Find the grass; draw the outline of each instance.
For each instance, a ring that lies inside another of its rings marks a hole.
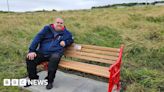
[[[67,28],[73,33],[76,43],[89,44],[102,46],[113,47],[119,47],[121,43],[126,45],[125,46],[123,57],[123,62],[121,74],[121,80],[122,80],[127,92],[160,92],[164,91],[164,44],[164,9],[163,11],[164,6],[146,6],[142,7],[136,6],[135,7],[115,8],[106,8],[87,10],[83,10],[52,12],[43,12],[21,13],[0,13],[0,54],[0,82],[0,88],[1,92],[7,92],[14,91],[16,92],[21,91],[25,91],[20,88],[16,87],[6,87],[2,86],[3,80],[5,78],[19,78],[23,77],[27,75],[24,57],[28,51],[28,47],[32,39],[40,29],[42,29],[44,25],[49,24],[54,22],[54,17],[60,17],[64,18]]]

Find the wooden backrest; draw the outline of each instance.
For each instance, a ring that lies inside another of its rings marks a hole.
[[[89,61],[102,62],[100,63],[113,64],[118,58],[120,49],[118,48],[112,48],[97,46],[90,45],[76,44],[75,43],[65,49],[65,51],[64,56],[69,57],[81,59]]]

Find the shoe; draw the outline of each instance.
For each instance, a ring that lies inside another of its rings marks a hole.
[[[46,85],[46,89],[48,89],[48,90],[53,88],[53,83],[48,83],[48,85]]]
[[[47,76],[43,79],[48,79],[48,76]]]
[[[25,83],[27,84],[23,87],[26,87],[33,86],[27,82]],[[38,80],[39,79],[38,75],[37,78],[34,79],[30,79],[30,81],[33,80]]]
[[[23,87],[27,87],[32,86],[31,84],[25,83],[27,84]]]

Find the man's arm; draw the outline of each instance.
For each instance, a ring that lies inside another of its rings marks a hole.
[[[64,47],[66,47],[70,45],[74,42],[72,34],[70,32],[66,32],[68,33],[64,36],[66,36],[64,40],[63,39],[64,43]]]
[[[29,52],[36,52],[36,50],[39,44],[44,36],[44,35],[48,29],[48,27],[46,25],[35,37],[32,42],[29,48]]]
[[[70,45],[74,42],[72,34],[70,33],[69,37],[65,40],[64,39],[65,43],[65,46],[69,46]]]

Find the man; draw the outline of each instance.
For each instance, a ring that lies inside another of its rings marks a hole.
[[[46,85],[47,90],[48,89],[51,89],[53,86],[53,82],[55,77],[56,71],[58,67],[59,62],[62,56],[64,51],[64,47],[68,47],[67,46],[72,44],[73,43],[72,34],[68,31],[64,25],[64,23],[63,19],[59,18],[57,18],[54,24],[51,24],[46,26],[36,35],[31,44],[29,48],[29,52],[27,55],[26,61],[27,67],[28,76],[30,80],[34,79],[38,79],[39,77],[37,74],[36,70],[36,66],[42,62],[44,61],[48,61],[48,76],[45,78],[48,79],[48,85]],[[28,84],[27,84],[25,87],[32,86]]]

